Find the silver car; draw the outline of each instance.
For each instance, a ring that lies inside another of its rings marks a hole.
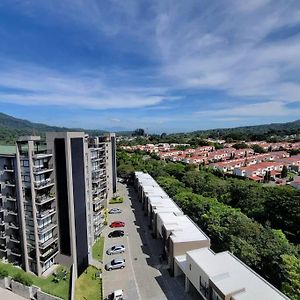
[[[116,245],[114,246],[109,249],[108,249],[106,253],[109,255],[121,253],[124,253],[125,251],[125,246],[123,245]]]
[[[105,266],[106,270],[110,271],[114,269],[121,269],[125,267],[125,259],[115,259],[113,260]]]
[[[117,214],[122,213],[122,210],[119,208],[113,208],[109,210],[109,214]]]

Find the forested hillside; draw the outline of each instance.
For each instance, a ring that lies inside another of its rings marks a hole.
[[[204,168],[199,170],[193,166],[180,163],[173,163],[157,160],[141,153],[127,153],[123,151],[118,151],[118,175],[129,179],[136,170],[148,172],[155,178],[162,187],[195,222],[210,236],[212,243],[212,248],[217,251],[229,250],[256,271],[291,298],[296,300],[300,298],[300,258],[299,254],[300,230],[300,192],[289,187],[265,187],[259,184],[239,179],[222,177],[221,173],[216,173],[212,170]]]
[[[44,136],[46,132],[55,131],[84,131],[92,135],[98,135],[104,132],[99,130],[87,130],[79,128],[67,128],[63,127],[51,126],[39,123],[33,123],[29,121],[20,119],[1,113],[0,114],[0,144],[14,144],[16,139],[20,136],[25,135],[39,135]]]

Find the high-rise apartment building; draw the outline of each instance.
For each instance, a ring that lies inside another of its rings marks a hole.
[[[76,276],[80,275],[87,266],[91,258],[92,246],[101,233],[104,226],[106,201],[113,195],[116,183],[115,156],[115,147],[112,134],[102,137],[90,138],[82,132],[57,132],[47,134],[46,142],[35,136],[22,137],[17,142],[14,151],[0,153],[0,258],[21,266],[24,270],[32,272],[40,276],[51,272],[55,263],[59,263],[68,266],[73,265]]]

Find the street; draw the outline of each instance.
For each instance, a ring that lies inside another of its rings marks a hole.
[[[124,244],[126,249],[125,253],[110,255],[104,254],[104,264],[106,264],[115,258],[125,258],[126,263],[126,267],[123,269],[109,271],[103,270],[103,278],[104,298],[106,299],[114,290],[123,289],[125,294],[126,299],[130,299],[134,300],[139,299],[154,299],[158,300],[163,299],[193,299],[184,293],[183,283],[178,279],[170,276],[166,266],[160,262],[161,248],[160,241],[153,239],[139,202],[137,201],[135,192],[131,186],[127,189],[126,185],[118,183],[118,194],[125,199],[122,204],[109,204],[108,209],[115,207],[121,208],[123,212],[121,214],[109,215],[108,220],[108,225],[114,221],[122,221],[126,223],[125,228],[117,228],[125,231],[125,236],[117,238],[107,238],[108,233],[114,230],[108,226],[104,231],[105,240],[104,249],[105,251],[114,245],[120,244]]]

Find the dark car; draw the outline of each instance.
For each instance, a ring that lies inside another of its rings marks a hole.
[[[124,235],[124,231],[122,230],[115,230],[111,232],[108,234],[108,236],[109,238],[114,237],[123,237]]]

